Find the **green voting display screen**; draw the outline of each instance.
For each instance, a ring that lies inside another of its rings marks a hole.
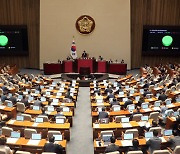
[[[172,55],[173,56],[180,55],[180,26],[144,26],[143,29],[142,49],[142,55],[159,55],[164,56],[168,55],[168,56]]]
[[[17,25],[16,26],[12,25],[0,25],[0,55],[28,55],[28,41],[27,26]]]

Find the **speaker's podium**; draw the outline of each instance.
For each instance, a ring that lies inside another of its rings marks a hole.
[[[81,73],[85,75],[87,75],[93,72],[93,59],[78,59],[77,61],[77,65],[78,71],[77,69],[78,73],[82,74]]]

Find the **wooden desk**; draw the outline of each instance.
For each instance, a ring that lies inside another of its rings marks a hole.
[[[39,132],[44,131],[41,129],[45,129],[47,131],[45,132],[46,134],[48,130],[57,130],[63,132],[64,134],[65,139],[69,141],[70,139],[70,123],[59,124],[47,122],[40,123],[36,123],[28,121],[22,121],[10,120],[5,123],[8,125],[8,126],[13,128],[13,130],[20,130],[23,135],[24,129],[25,128],[33,128],[37,130]]]
[[[167,117],[166,121],[166,125],[165,128],[168,129],[172,129],[176,121],[176,118],[174,117]]]
[[[10,118],[15,118],[16,116],[16,108],[14,107],[9,107],[2,105],[0,105],[0,112],[7,115],[9,119]]]
[[[33,140],[27,139],[26,139],[23,137],[20,138],[16,140],[18,141],[14,140],[16,141],[13,141],[12,138],[7,138],[7,145],[11,147],[9,148],[14,148],[15,146],[17,150],[17,146],[19,150],[25,150],[30,152],[35,153],[41,154],[43,152],[43,148],[45,144],[45,143],[49,142],[45,139],[41,139],[38,144],[32,144],[31,140],[32,141]],[[67,141],[65,140],[57,142],[56,143],[61,145],[63,148],[63,153],[65,154],[66,152],[66,147]]]

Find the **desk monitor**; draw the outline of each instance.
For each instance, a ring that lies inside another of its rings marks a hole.
[[[152,138],[153,136],[153,132],[145,132],[145,138]]]
[[[48,92],[47,90],[46,95],[51,95],[49,91]]]
[[[40,92],[37,90],[35,90],[35,94],[39,94]]]
[[[53,103],[58,103],[59,101],[59,99],[53,99]]]
[[[135,92],[134,88],[133,90],[132,88],[130,91],[130,94],[134,94]]]
[[[113,83],[114,87],[117,87],[118,83],[116,82]]]
[[[64,87],[60,87],[59,90],[60,91],[64,91]]]
[[[17,115],[16,118],[17,121],[24,121],[24,116],[20,115]]]
[[[97,107],[97,110],[98,112],[102,112],[102,107]]]
[[[59,92],[55,95],[60,96],[62,96],[62,94],[63,93]]]
[[[148,107],[149,104],[147,103],[145,103],[141,105],[142,109],[148,109],[149,105]]]
[[[164,136],[171,136],[172,134],[172,129],[167,129],[169,130],[164,130],[164,134],[163,132]]]
[[[43,89],[45,87],[42,85],[41,84],[40,89]]]
[[[130,88],[129,85],[125,85],[125,89],[129,89]]]
[[[43,123],[43,117],[36,117],[35,120],[36,123]]]
[[[52,112],[54,111],[54,106],[48,106],[47,111]]]
[[[44,102],[46,101],[46,98],[45,97],[41,97],[41,101]]]
[[[157,93],[156,96],[158,99],[160,95],[160,93]]]
[[[109,123],[109,118],[103,118],[99,120],[100,124],[105,124]]]
[[[180,114],[179,111],[175,111],[177,112],[174,112],[174,117],[180,116],[178,115]]]
[[[123,117],[125,118],[121,118],[121,122],[124,123],[129,123],[129,117]]]
[[[122,102],[123,101],[124,102],[128,101],[128,98],[127,97],[123,98]]]
[[[141,116],[141,121],[148,121],[149,119],[149,117],[147,116]]]
[[[112,134],[103,134],[102,136],[102,140],[105,142],[111,142],[111,140]]]
[[[55,137],[55,141],[62,141],[63,140],[63,136],[61,134],[59,135],[52,135]]]
[[[144,89],[140,89],[140,93],[143,94],[144,94]]]
[[[7,105],[9,107],[13,107],[13,103],[12,102],[8,102]]]
[[[133,103],[132,105],[128,105],[127,107],[129,111],[131,111],[135,109],[135,105]]]
[[[51,87],[48,88],[51,90],[53,90],[55,88],[51,86]]]
[[[113,111],[120,111],[120,106],[114,106],[113,109]]]
[[[32,132],[32,136],[31,139],[34,140],[41,140],[41,134],[33,133]]]
[[[137,101],[139,101],[140,97],[141,96],[136,96],[135,99]]]
[[[103,99],[98,99],[97,98],[96,103],[103,103]]]
[[[28,98],[29,101],[33,101],[34,99],[34,97],[30,96]]]
[[[33,108],[33,110],[37,110],[36,111],[40,110],[40,106],[34,105]]]
[[[133,140],[133,135],[134,137],[133,133],[128,133],[126,134],[125,132],[124,136],[124,140]]]
[[[21,100],[23,97],[23,95],[18,95],[18,98],[16,99]]]
[[[120,90],[119,95],[124,95],[124,93],[125,92],[121,91]]]
[[[180,98],[176,98],[176,102],[179,102],[180,104]]]
[[[56,124],[64,124],[65,123],[65,119],[63,118],[56,118]]]
[[[154,107],[160,107],[161,103],[160,101],[156,101],[154,104]]]
[[[68,107],[63,107],[63,112],[70,112],[70,108]]]
[[[12,97],[12,93],[10,93],[9,92],[8,97]]]
[[[167,105],[171,104],[171,100],[169,99],[168,99],[164,102],[166,102],[166,106]]]
[[[11,138],[20,138],[20,132],[12,131],[11,134]]]

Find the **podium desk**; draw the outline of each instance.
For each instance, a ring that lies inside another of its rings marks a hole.
[[[109,66],[109,71],[108,72],[112,74],[116,74],[125,75],[127,71],[127,64],[115,63],[110,63]]]
[[[79,74],[80,72],[80,68],[84,68],[82,67],[86,68],[89,67],[90,69],[90,73],[94,72],[93,71],[93,60],[91,59],[78,59],[77,62],[78,70],[77,70]]]
[[[64,73],[69,73],[73,72],[73,61],[71,60],[65,60],[67,61],[63,61],[64,69]]]
[[[45,76],[46,75],[57,74],[62,73],[62,64],[60,63],[44,63],[43,66]]]
[[[100,73],[106,73],[107,71],[107,65],[106,61],[97,61],[97,72]]]

